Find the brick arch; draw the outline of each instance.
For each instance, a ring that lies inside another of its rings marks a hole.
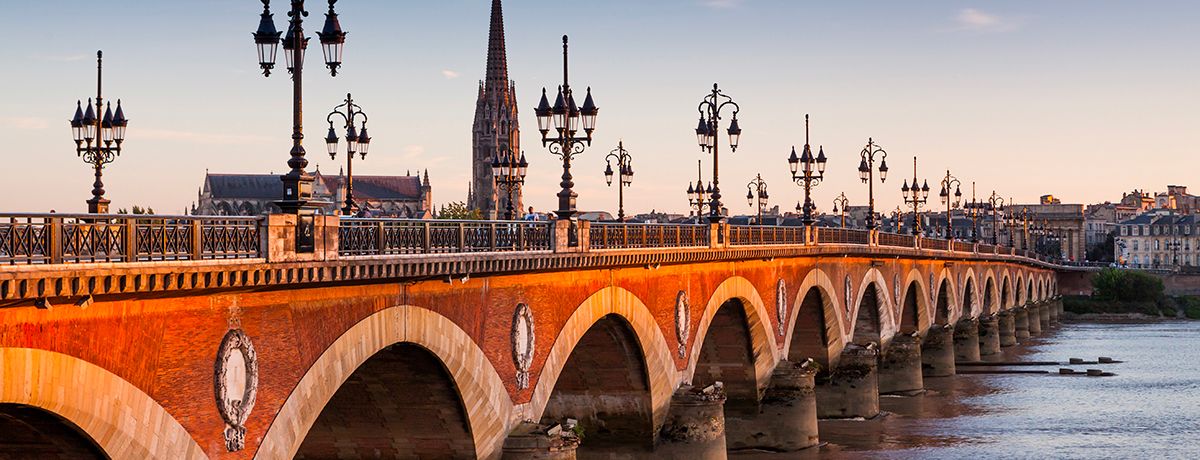
[[[989,270],[983,276],[983,283],[980,287],[980,300],[982,304],[982,309],[981,314],[992,314],[1000,312],[1000,293],[997,279],[993,271]]]
[[[898,319],[894,316],[895,310],[888,283],[880,270],[871,267],[860,281],[855,297],[854,308],[850,315],[851,331],[856,325],[859,309],[870,285],[874,284],[876,300],[878,304],[880,333],[881,342],[889,341],[897,331]]]
[[[636,337],[642,352],[648,378],[654,432],[664,424],[668,413],[670,399],[680,381],[667,340],[647,306],[631,292],[615,286],[608,286],[594,293],[576,308],[556,337],[538,376],[530,402],[523,405],[520,412],[523,419],[539,420],[544,412],[558,380],[576,346],[593,325],[608,315],[618,315],[624,319]]]
[[[1000,306],[1001,310],[1005,310],[1012,309],[1014,306],[1013,297],[1014,295],[1012,287],[1011,279],[1006,272],[1001,275],[1001,282],[999,286],[1000,292]]]
[[[69,421],[90,437],[106,454],[115,459],[170,458],[203,459],[208,457],[183,426],[155,400],[133,384],[101,367],[71,356],[46,350],[23,348],[0,348],[0,403],[12,403],[30,406],[52,413]]]
[[[841,352],[848,339],[845,333],[845,322],[841,313],[845,310],[839,305],[839,295],[842,291],[835,287],[833,281],[822,269],[812,269],[806,275],[794,299],[784,340],[783,357],[794,361],[800,358],[790,355],[804,348],[795,342],[797,333],[815,333],[824,338],[824,358],[815,360],[825,365]],[[820,331],[805,331],[801,323],[801,314],[817,313],[815,324],[819,325]],[[819,304],[806,304],[809,295],[814,293],[821,298]],[[805,308],[819,307],[820,311],[812,313]]]
[[[498,458],[507,430],[512,405],[510,397],[493,366],[470,336],[449,319],[428,309],[406,305],[384,309],[362,320],[347,330],[322,353],[298,383],[282,406],[260,444],[255,458],[273,459],[294,457],[304,439],[323,409],[346,380],[369,359],[388,346],[404,343],[419,345],[440,359],[456,386],[465,411],[478,458]]]
[[[714,317],[725,303],[731,300],[739,300],[744,312],[754,360],[756,383],[761,391],[765,387],[774,368],[780,358],[780,352],[776,343],[766,306],[754,285],[744,278],[735,276],[725,280],[715,289],[700,317],[691,347],[688,366],[685,373],[689,380],[694,376],[701,351],[712,325]]]
[[[953,271],[949,268],[944,268],[938,272],[935,278],[936,285],[932,287],[935,291],[932,315],[934,324],[938,315],[937,309],[939,308],[939,303],[944,294],[947,306],[946,319],[948,324],[952,324],[959,320],[961,315],[961,309],[955,307],[962,304],[958,301],[960,288],[957,284],[953,275]],[[946,289],[943,293],[943,285]]]
[[[1039,301],[1034,295],[1034,282],[1031,274],[1026,280],[1026,290],[1025,288],[1026,303],[1035,303]]]
[[[1014,283],[1014,305],[1019,306],[1027,303],[1027,296],[1024,289],[1024,282],[1023,273],[1018,272],[1014,275],[1015,279]]]
[[[901,297],[896,303],[897,329],[903,327],[909,293],[911,287],[916,286],[915,299],[916,314],[915,323],[916,332],[924,333],[932,323],[931,304],[929,294],[930,290],[937,288],[928,286],[926,279],[918,269],[912,268],[909,272],[902,284]]]
[[[973,267],[968,267],[965,271],[963,278],[964,285],[959,294],[959,314],[958,321],[965,319],[979,317],[986,307],[982,302],[983,298],[981,294],[982,290],[980,276],[977,275]],[[969,310],[966,318],[963,317],[961,312],[964,308]],[[970,299],[966,298],[969,293]]]

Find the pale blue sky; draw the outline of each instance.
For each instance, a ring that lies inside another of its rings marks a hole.
[[[1050,192],[1071,203],[1114,200],[1131,188],[1163,189],[1167,183],[1199,186],[1190,136],[1200,124],[1199,4],[1195,2],[1039,1],[832,2],[788,0],[654,0],[558,1],[509,0],[505,6],[510,75],[517,83],[524,146],[531,163],[525,200],[540,210],[553,209],[561,167],[540,145],[532,109],[542,88],[560,80],[560,35],[572,35],[572,85],[592,88],[601,111],[594,146],[577,159],[575,170],[580,209],[616,211],[616,191],[603,186],[603,157],[621,138],[634,157],[636,173],[627,206],[631,214],[655,209],[684,212],[686,182],[695,180],[696,159],[704,158],[693,140],[697,103],[715,80],[742,105],[743,143],[736,154],[722,156],[722,185],[732,213],[746,213],[745,184],[759,172],[769,182],[773,203],[791,209],[802,192],[791,183],[786,161],[791,144],[803,144],[803,113],[811,113],[813,144],[823,144],[829,159],[828,179],[814,193],[820,209],[827,210],[833,197],[844,191],[856,205],[865,203],[866,187],[857,180],[858,152],[870,136],[890,150],[891,179],[876,193],[882,210],[895,208],[914,154],[921,158],[921,178],[932,182],[949,168],[960,178],[1025,202]],[[82,211],[91,189],[91,172],[74,154],[67,122],[76,101],[94,95],[94,52],[105,50],[105,98],[122,98],[130,121],[125,152],[106,172],[106,187],[114,208],[139,204],[177,213],[192,202],[205,172],[284,172],[290,139],[290,85],[282,72],[264,80],[258,71],[252,39],[262,4],[251,0],[153,0],[96,2],[60,1],[5,2],[1,19],[0,134],[5,146],[0,211]],[[345,159],[330,161],[322,145],[325,114],[349,91],[371,116],[372,153],[355,167],[360,174],[397,174],[429,168],[437,203],[464,199],[469,176],[470,134],[477,84],[484,72],[489,6],[488,0],[392,1],[342,0],[337,7],[348,35],[343,73],[333,78],[308,66],[305,99],[308,155],[324,172],[336,172]],[[325,2],[310,1],[310,31],[319,26]],[[275,0],[277,26],[282,29],[286,1]],[[309,63],[321,59],[314,45]]]

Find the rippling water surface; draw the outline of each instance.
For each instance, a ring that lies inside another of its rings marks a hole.
[[[1112,377],[1073,377],[1056,375],[1059,366],[1030,368],[1051,370],[1052,375],[962,375],[924,380],[929,391],[923,396],[880,398],[885,415],[868,421],[820,421],[820,435],[825,446],[795,454],[742,454],[735,458],[883,458],[957,458],[1200,459],[1200,322],[1165,322],[1146,324],[1066,324],[1020,346],[1006,349],[1006,361],[1065,361],[1072,357],[1094,360],[1102,355],[1126,362],[1118,364],[1065,366],[1080,370],[1098,368],[1118,374]]]

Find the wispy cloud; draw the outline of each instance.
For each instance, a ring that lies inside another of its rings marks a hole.
[[[451,70],[442,70],[441,72],[443,76],[447,79],[455,79],[459,77],[461,73]]]
[[[0,126],[7,127],[19,130],[42,130],[49,127],[49,123],[45,118],[29,117],[0,117]]]
[[[1016,29],[1019,25],[1015,20],[986,12],[973,8],[967,8],[960,11],[955,18],[955,22],[958,30],[966,30],[982,32],[999,32],[1008,31]]]
[[[701,3],[705,7],[717,9],[728,9],[737,7],[743,5],[746,0],[702,0]]]
[[[138,139],[177,141],[193,143],[221,145],[243,145],[247,144],[264,145],[277,140],[265,136],[251,135],[208,133],[154,129],[137,129],[136,134]],[[129,134],[135,134],[131,127]]]

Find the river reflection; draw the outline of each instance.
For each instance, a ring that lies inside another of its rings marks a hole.
[[[1200,348],[1200,322],[1167,322],[1144,324],[1066,324],[1018,346],[1004,349],[1003,361],[1065,361],[1072,357],[1094,360],[1099,356],[1110,356],[1126,363],[1098,365],[1022,367],[1018,370],[1048,370],[1051,374],[1003,374],[969,375],[925,379],[926,392],[915,397],[881,397],[882,415],[870,420],[822,420],[819,425],[822,447],[794,453],[742,452],[732,456],[737,459],[978,458],[1175,458],[1200,459],[1200,362],[1194,355]],[[1070,367],[1080,371],[1093,367],[1117,373],[1115,377],[1073,377],[1056,375],[1059,367]]]

